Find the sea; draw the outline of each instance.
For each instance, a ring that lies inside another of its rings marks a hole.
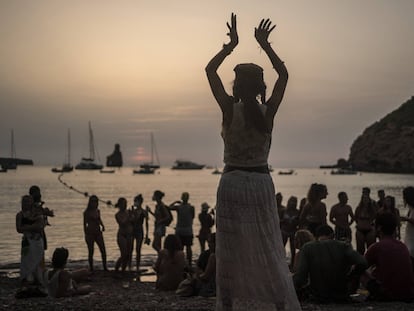
[[[20,209],[21,196],[27,194],[31,185],[40,186],[44,206],[54,211],[55,217],[49,219],[50,226],[45,227],[49,245],[45,255],[46,260],[50,260],[54,249],[61,246],[68,248],[70,260],[87,262],[87,250],[83,230],[83,212],[87,205],[88,195],[95,194],[102,200],[99,207],[105,228],[104,237],[109,263],[116,261],[120,254],[116,239],[118,227],[115,218],[116,208],[105,203],[110,201],[114,204],[120,196],[128,200],[128,206],[132,205],[134,196],[141,193],[144,198],[144,206],[148,205],[153,211],[155,204],[151,199],[154,191],[159,190],[165,193],[164,202],[168,204],[180,199],[182,192],[189,192],[190,202],[196,209],[196,216],[201,210],[201,203],[206,202],[213,208],[216,203],[216,191],[221,175],[212,174],[213,169],[191,170],[173,170],[168,167],[162,167],[153,175],[133,174],[133,167],[123,167],[110,174],[104,174],[97,171],[75,171],[61,175],[51,172],[51,167],[43,166],[20,166],[16,169],[0,174],[0,267],[18,264],[20,260],[21,234],[17,233],[15,226],[15,218]],[[272,173],[276,191],[283,194],[283,204],[285,204],[290,196],[296,196],[299,200],[305,197],[310,186],[314,182],[326,184],[329,194],[325,200],[328,210],[337,202],[337,194],[341,191],[347,192],[350,204],[354,210],[360,200],[362,187],[371,187],[371,198],[377,199],[377,191],[384,188],[386,195],[394,196],[401,215],[406,215],[407,211],[402,201],[402,191],[404,187],[414,185],[414,175],[367,173],[360,173],[356,175],[331,175],[329,169],[296,168],[293,175],[279,175],[276,167]],[[143,256],[151,261],[156,259],[155,251],[148,245],[143,245]],[[193,247],[194,259],[200,251],[198,241],[195,237]],[[198,233],[200,225],[197,216],[194,221],[194,235]],[[152,240],[154,220],[150,217],[149,236]],[[174,233],[175,216],[173,223],[167,228],[167,233]],[[100,251],[95,247],[95,261],[100,262]],[[405,231],[404,222],[401,230],[403,238]]]

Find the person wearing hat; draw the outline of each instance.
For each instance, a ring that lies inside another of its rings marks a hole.
[[[204,252],[206,244],[211,234],[211,229],[214,225],[215,221],[213,216],[214,214],[214,210],[211,210],[210,214],[208,211],[210,207],[205,201],[201,206],[201,213],[199,213],[198,217],[200,224],[200,228],[198,236],[199,241],[200,245],[200,252]]]
[[[222,111],[222,136],[224,143],[224,159],[225,167],[217,190],[216,243],[217,275],[217,291],[216,310],[232,310],[242,306],[257,306],[257,310],[301,310],[290,275],[280,231],[279,219],[276,207],[274,184],[269,172],[268,157],[270,149],[274,118],[282,100],[288,80],[288,72],[284,64],[274,51],[268,40],[269,35],[275,27],[269,19],[263,19],[254,32],[256,40],[269,59],[278,76],[270,97],[266,100],[266,85],[264,80],[262,67],[252,63],[239,64],[234,68],[235,76],[232,96],[227,93],[217,71],[222,63],[238,44],[236,14],[231,15],[231,24],[227,23],[230,40],[210,61],[206,67],[206,73],[213,95]]]

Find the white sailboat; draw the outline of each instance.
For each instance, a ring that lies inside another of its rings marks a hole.
[[[66,156],[65,161],[61,168],[52,168],[52,172],[58,173],[69,172],[73,171],[73,167],[71,164],[71,142],[70,129],[68,129],[67,138],[67,152]]]
[[[89,158],[82,158],[80,163],[76,165],[75,169],[80,170],[101,170],[104,166],[95,162],[95,155],[94,138],[90,120],[88,123],[89,125],[89,149],[90,155],[89,153]]]
[[[156,169],[160,168],[160,163],[156,147],[153,133],[150,134],[151,146],[151,161],[149,162],[144,163],[140,165],[140,169],[136,170],[132,170],[134,174],[154,174]],[[155,157],[155,162],[154,160]]]

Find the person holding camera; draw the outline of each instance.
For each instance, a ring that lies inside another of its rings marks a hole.
[[[148,236],[148,212],[142,207],[143,201],[142,194],[138,194],[134,199],[134,203],[131,210],[133,229],[131,248],[130,255],[129,266],[131,266],[133,249],[134,247],[134,243],[135,241],[136,259],[136,266],[137,272],[139,275],[139,270],[141,258],[141,254],[142,242],[148,245],[150,244],[150,240]],[[145,241],[144,238],[144,221],[145,223]]]

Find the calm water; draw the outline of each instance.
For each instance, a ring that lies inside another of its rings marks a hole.
[[[0,255],[0,264],[17,263],[20,259],[20,247],[21,235],[15,231],[15,215],[20,209],[20,197],[27,193],[30,186],[36,184],[42,189],[42,196],[46,206],[54,210],[56,216],[48,220],[53,225],[46,228],[48,238],[49,248],[46,253],[46,258],[50,259],[54,248],[63,246],[69,249],[71,260],[83,260],[87,258],[87,251],[83,233],[83,214],[88,198],[63,186],[58,180],[58,174],[52,173],[49,167],[20,167],[15,171],[0,174]],[[155,208],[151,198],[154,190],[159,189],[166,194],[164,202],[169,203],[179,199],[184,190],[190,193],[190,201],[199,213],[201,203],[208,202],[211,207],[215,205],[216,189],[221,175],[212,175],[210,170],[206,169],[198,171],[178,171],[163,167],[156,175],[134,175],[131,168],[124,167],[114,174],[102,174],[98,171],[76,171],[63,175],[63,180],[68,184],[84,192],[98,195],[102,200],[115,202],[119,196],[127,197],[129,207],[135,195],[142,192],[145,204]],[[329,170],[309,169],[297,169],[295,175],[278,175],[276,168],[273,177],[276,189],[283,194],[285,203],[290,195],[296,195],[299,199],[305,196],[311,183],[316,182],[325,183],[328,187],[329,195],[325,201],[329,209],[337,200],[336,195],[340,190],[348,193],[350,205],[355,208],[359,200],[362,187],[367,186],[371,187],[373,199],[377,199],[376,193],[379,188],[384,189],[386,193],[395,196],[401,214],[406,214],[403,204],[401,193],[403,188],[414,183],[413,175],[379,174],[368,174],[341,176],[329,174]],[[114,216],[117,210],[102,203],[100,205],[101,215],[106,228],[104,235],[109,260],[115,260],[120,256],[116,241],[117,225]],[[156,254],[150,246],[143,245],[143,254],[150,256]],[[194,239],[194,253],[199,254],[198,240]],[[198,233],[199,225],[197,218],[194,225],[194,232]],[[96,260],[101,260],[97,247],[94,252]],[[174,223],[167,229],[167,233],[174,233]],[[150,222],[150,238],[152,238],[153,218]],[[404,226],[401,233],[404,235]]]

